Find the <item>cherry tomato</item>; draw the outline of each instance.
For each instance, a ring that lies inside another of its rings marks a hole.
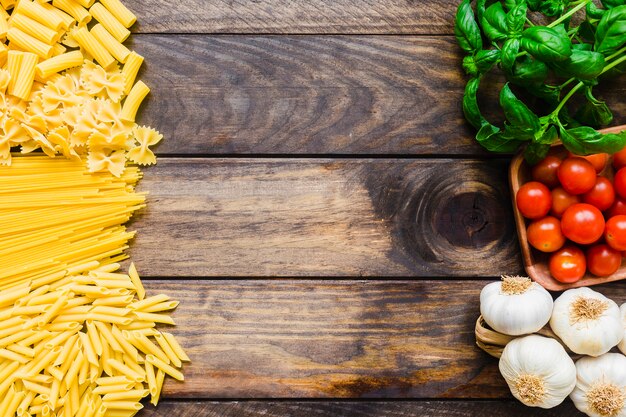
[[[561,226],[563,234],[569,239],[580,244],[590,244],[596,242],[602,235],[605,229],[605,220],[599,209],[592,205],[583,203],[571,205],[564,213],[561,220]]]
[[[557,171],[561,163],[561,159],[555,156],[550,155],[546,157],[532,168],[532,176],[533,180],[540,182],[544,184],[550,188],[553,188],[559,185],[559,180],[557,176]]]
[[[529,243],[535,248],[543,252],[553,252],[561,248],[565,243],[565,238],[561,230],[560,222],[556,217],[548,216],[530,223],[527,229],[527,235]]]
[[[618,215],[626,215],[626,199],[622,199],[621,197],[617,196],[613,204],[606,214],[606,218],[609,218]]]
[[[549,269],[552,276],[561,283],[572,283],[581,279],[584,275],[586,271],[586,261],[585,256],[582,250],[576,246],[568,245],[552,254],[549,261]]]
[[[557,174],[563,188],[570,194],[582,194],[591,190],[594,186],[596,182],[596,172],[592,164],[588,161],[580,157],[574,157],[563,160],[558,169]]]
[[[583,202],[593,205],[602,211],[609,209],[612,206],[615,199],[615,192],[611,181],[604,177],[598,176],[594,188],[583,195]]]
[[[585,159],[591,163],[596,171],[596,173],[600,173],[605,167],[607,163],[609,158],[609,154],[605,153],[594,154],[585,156],[575,155],[568,151],[568,157],[580,157]]]
[[[608,219],[606,225],[604,234],[607,244],[613,248],[620,251],[626,251],[626,215],[618,215]]]
[[[544,217],[549,211],[551,207],[552,201],[550,190],[543,184],[535,181],[531,181],[521,186],[518,191],[516,197],[516,204],[522,215],[527,218],[534,219]]]
[[[626,166],[626,146],[625,148],[614,154],[613,155],[613,166],[617,169],[621,169],[621,168]]]
[[[609,276],[616,272],[621,265],[621,253],[605,244],[602,244],[593,246],[587,250],[586,259],[587,266],[590,272],[595,275],[601,277]]]
[[[616,193],[621,197],[626,198],[626,167],[618,170],[615,174],[613,182]]]
[[[561,218],[566,209],[570,206],[574,204],[582,202],[580,196],[567,193],[562,187],[557,187],[551,191],[552,197],[552,203],[551,214],[558,218]]]

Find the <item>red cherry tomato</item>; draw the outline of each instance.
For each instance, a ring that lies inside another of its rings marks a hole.
[[[598,176],[594,188],[583,195],[583,202],[593,205],[602,211],[609,209],[612,206],[615,199],[615,192],[611,181],[604,177]]]
[[[580,248],[570,245],[568,245],[552,254],[549,261],[549,269],[552,276],[561,283],[572,283],[581,279],[584,275],[586,271],[586,261],[584,253]]]
[[[561,219],[561,226],[563,234],[569,239],[580,244],[590,244],[596,242],[602,235],[605,229],[605,221],[603,216],[599,209],[589,204],[579,203],[571,206],[565,211]]]
[[[592,164],[588,161],[580,157],[566,158],[560,165],[557,174],[563,188],[570,194],[582,194],[591,190],[594,186],[596,182],[596,172]]]
[[[626,146],[625,148],[614,154],[613,155],[613,166],[617,169],[621,169],[621,168],[626,166]]]
[[[551,213],[558,218],[561,218],[566,209],[570,206],[574,204],[582,202],[580,196],[570,194],[561,187],[557,187],[551,191],[552,199],[552,204]]]
[[[604,234],[607,244],[613,248],[619,251],[626,251],[626,215],[618,215],[613,217],[612,217],[607,220]]]
[[[617,196],[613,204],[606,214],[606,218],[609,218],[618,215],[626,215],[626,199],[622,199],[621,197]]]
[[[527,229],[527,235],[529,243],[535,248],[543,252],[553,252],[561,248],[565,243],[565,238],[561,230],[560,222],[556,217],[548,216],[530,223]]]
[[[575,155],[568,151],[568,157],[580,157],[585,159],[591,163],[595,169],[596,173],[600,173],[605,167],[608,161],[609,155],[606,153],[595,154],[583,156]]]
[[[601,245],[596,245],[588,249],[586,255],[586,261],[589,271],[596,276],[603,277],[609,276],[616,272],[621,265],[621,253],[605,244],[599,244]]]
[[[522,215],[527,218],[534,219],[544,217],[549,211],[551,207],[552,201],[550,190],[543,184],[535,181],[531,181],[521,186],[518,191],[516,197],[516,204]]]
[[[559,185],[559,180],[557,176],[557,171],[561,163],[561,159],[555,156],[550,155],[546,157],[532,168],[532,176],[533,180],[540,182],[544,184],[550,188],[553,188]]]
[[[623,198],[626,198],[626,168],[620,168],[615,174],[613,182],[616,193]]]

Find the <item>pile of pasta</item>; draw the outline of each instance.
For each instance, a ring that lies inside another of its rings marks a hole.
[[[76,159],[86,154],[90,172],[108,171],[117,177],[123,173],[127,159],[131,162],[144,165],[156,163],[156,157],[149,147],[159,142],[162,136],[153,129],[137,126],[135,119],[139,106],[150,90],[142,81],[135,81],[144,58],[121,43],[131,34],[128,29],[137,19],[119,0],[54,0],[50,2],[26,0],[0,0],[0,40],[5,40],[0,46],[0,164],[11,165],[11,148],[19,148],[23,154],[39,149],[51,157],[58,155]]]
[[[119,262],[128,257],[124,252],[134,234],[126,230],[124,224],[135,211],[145,206],[145,195],[134,191],[141,174],[136,167],[129,166],[119,178],[108,172],[89,173],[85,161],[32,155],[14,157],[12,166],[0,166],[0,416],[131,416],[142,408],[141,399],[150,394],[152,403],[157,404],[165,374],[182,381],[184,376],[178,369],[189,359],[171,333],[156,331],[157,324],[174,325],[173,319],[163,312],[176,308],[178,303],[161,294],[148,298],[133,263],[127,274],[119,273]]]

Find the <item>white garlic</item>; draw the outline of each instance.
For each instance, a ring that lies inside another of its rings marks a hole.
[[[576,383],[576,366],[561,344],[553,339],[535,335],[531,335],[512,340],[504,348],[499,364],[500,371],[507,383],[514,397],[528,406],[546,408],[551,408],[560,404],[572,391]]]
[[[619,310],[622,315],[622,324],[624,327],[624,337],[617,347],[621,350],[624,355],[626,355],[626,303],[623,303]]]
[[[576,387],[570,396],[577,409],[592,417],[626,417],[626,357],[618,353],[608,353],[598,357],[584,357],[576,362],[577,380]]]
[[[576,353],[597,356],[604,354],[617,345],[624,338],[624,329],[617,304],[603,295],[588,288],[578,288],[565,291],[554,303],[553,313],[550,321],[550,325],[555,334],[563,341],[566,346]]]
[[[502,281],[488,284],[482,290],[480,296],[480,311],[486,323],[494,330],[509,335],[522,335],[536,332],[546,325],[550,319],[553,306],[552,295],[538,284],[525,277],[519,277],[503,276]]]

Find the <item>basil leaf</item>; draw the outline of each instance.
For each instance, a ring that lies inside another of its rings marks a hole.
[[[626,4],[626,0],[601,0],[602,5],[607,9],[609,9],[620,6]]]
[[[516,61],[511,71],[507,75],[507,79],[512,83],[523,87],[527,87],[532,85],[541,84],[547,78],[549,70],[545,63],[527,56],[523,56]]]
[[[584,39],[593,42],[595,42],[595,37],[596,29],[595,25],[594,25],[587,20],[586,20],[581,23],[579,27],[578,34]]]
[[[484,12],[485,12],[487,0],[477,0],[476,3],[476,22],[481,23]]]
[[[473,52],[482,49],[482,39],[479,27],[475,19],[473,11],[470,4],[470,0],[463,0],[458,7],[455,22],[454,31],[457,41],[462,49],[467,52]]]
[[[476,65],[474,56],[470,55],[469,55],[465,57],[464,58],[462,64],[463,69],[466,73],[467,74],[471,76],[475,76],[478,74],[478,70]]]
[[[587,43],[574,43],[576,44],[572,44],[572,50],[575,51],[592,51],[592,45]]]
[[[527,4],[529,9],[532,11],[538,11],[541,5],[544,1],[540,0],[527,0]]]
[[[521,2],[521,3],[512,8],[507,14],[506,17],[507,29],[509,34],[518,34],[523,30],[525,22],[527,11],[527,6],[525,2]]]
[[[474,62],[477,69],[480,73],[487,73],[500,58],[501,54],[500,50],[494,49],[491,50],[482,50],[477,53],[474,58]]]
[[[556,130],[555,126],[552,126],[549,128],[538,138],[536,140],[537,143],[546,145],[550,145],[555,142],[558,138],[557,128]]]
[[[598,77],[604,68],[605,62],[604,56],[601,53],[574,49],[569,57],[564,61],[551,63],[557,74],[567,77],[567,78],[572,77],[583,80],[591,80]]]
[[[500,104],[503,109],[506,118],[512,126],[520,128],[533,134],[540,129],[540,124],[539,119],[522,101],[517,98],[511,90],[508,83],[505,84],[500,93]]]
[[[626,144],[626,135],[624,132],[617,134],[603,134],[590,127],[582,126],[567,130],[561,127],[560,132],[561,140],[566,148],[574,154],[585,155],[600,153],[614,153],[624,148]]]
[[[489,40],[493,42],[506,39],[508,30],[507,25],[507,17],[500,2],[496,2],[486,9],[481,20],[483,31]]]
[[[595,37],[595,51],[608,55],[614,52],[622,46],[626,41],[626,4],[609,9],[602,17],[597,27]]]
[[[479,110],[477,99],[477,93],[480,83],[480,78],[471,78],[466,85],[462,103],[463,110],[466,120],[477,129],[480,129],[482,125],[486,122]]]
[[[506,41],[503,45],[501,52],[501,65],[504,70],[509,71],[512,69],[520,47],[520,41],[516,38],[511,38]]]
[[[582,105],[575,115],[576,119],[585,124],[595,127],[605,126],[611,123],[613,119],[613,114],[604,101],[599,100],[594,97],[592,93],[592,89],[590,87],[586,87],[585,91],[585,95],[587,99],[586,103]]]
[[[536,58],[546,62],[554,62],[566,60],[572,53],[572,48],[570,39],[566,36],[562,36],[559,32],[551,28],[539,26],[535,26],[526,29],[522,34],[521,43],[521,47]]]
[[[600,9],[592,2],[591,2],[587,4],[586,8],[586,12],[587,18],[597,19],[601,19],[606,10],[602,9]]]
[[[542,1],[539,8],[540,12],[549,17],[554,17],[562,15],[564,10],[566,6],[567,1],[557,0],[548,0],[546,1]]]
[[[544,159],[548,154],[550,150],[551,146],[547,144],[535,143],[530,143],[524,150],[524,158],[530,165],[534,165],[538,163]]]
[[[516,151],[523,142],[523,141],[513,138],[509,135],[503,134],[498,127],[494,126],[487,122],[478,132],[476,136],[477,142],[486,149],[493,152],[511,153]]]

